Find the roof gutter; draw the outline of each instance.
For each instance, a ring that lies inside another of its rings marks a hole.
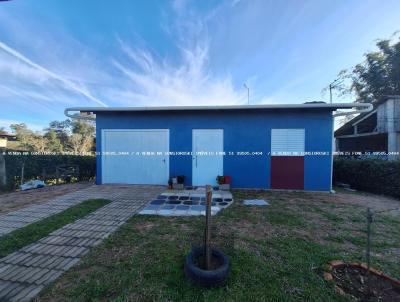
[[[74,107],[65,109],[64,113],[67,117],[80,119],[93,120],[93,115],[89,115],[98,112],[123,112],[158,111],[173,111],[196,110],[243,110],[266,109],[329,109],[333,111],[340,109],[356,109],[349,112],[339,112],[333,115],[338,116],[358,113],[369,112],[373,108],[371,104],[363,103],[339,103],[335,104],[315,103],[313,104],[287,104],[279,105],[275,104],[271,105],[241,105],[219,106],[172,106],[150,107]],[[86,116],[81,114],[86,112]]]
[[[76,119],[85,120],[94,121],[95,119],[94,115],[89,113],[88,111],[86,115],[82,115],[82,112],[86,112],[85,111],[75,110],[71,110],[74,108],[66,108],[64,111],[64,115],[72,119]],[[68,112],[73,111],[74,111],[77,113],[72,114]]]
[[[333,114],[334,117],[341,116],[356,114],[364,113],[369,112],[373,110],[373,105],[369,103],[356,103],[358,104],[353,104],[355,109],[356,110],[345,112],[338,112]]]

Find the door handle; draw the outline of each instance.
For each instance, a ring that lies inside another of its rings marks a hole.
[[[165,159],[162,160],[165,164],[166,160]]]

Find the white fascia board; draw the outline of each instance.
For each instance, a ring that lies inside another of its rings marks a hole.
[[[71,117],[69,112],[108,112],[127,112],[132,111],[136,112],[145,111],[173,111],[196,110],[243,110],[266,109],[329,109],[333,111],[339,109],[361,109],[368,110],[371,105],[366,103],[339,103],[333,104],[318,103],[314,104],[286,104],[280,105],[276,104],[272,105],[238,105],[216,106],[171,106],[149,107],[74,107],[65,109],[65,115]]]

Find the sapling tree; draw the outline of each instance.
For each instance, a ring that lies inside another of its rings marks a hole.
[[[371,296],[371,273],[370,275],[371,267],[371,232],[372,234],[371,229],[372,223],[374,220],[374,215],[381,213],[393,211],[398,210],[400,210],[400,208],[396,208],[385,210],[380,211],[372,212],[370,208],[368,206],[366,215],[367,221],[367,237],[366,248],[366,252],[365,257],[366,255],[367,269],[367,292],[368,296]]]

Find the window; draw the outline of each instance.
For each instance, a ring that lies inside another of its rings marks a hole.
[[[305,146],[305,129],[271,129],[271,156],[304,156]]]

